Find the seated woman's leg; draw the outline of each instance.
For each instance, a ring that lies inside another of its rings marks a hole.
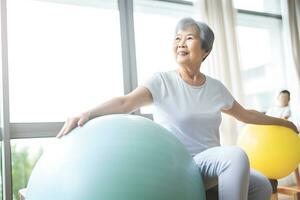
[[[215,147],[207,150],[195,156],[194,158],[200,170],[203,180],[204,184],[207,189],[211,188],[218,184],[219,196],[219,200],[247,200],[248,193],[249,179],[249,175],[250,171],[248,158],[244,151],[238,147]]]
[[[252,169],[251,168],[250,175],[250,179],[248,195],[248,199],[251,200],[268,200],[271,198],[272,192],[272,187],[269,181],[265,176],[258,172]]]
[[[249,163],[247,155],[238,147],[214,147],[203,152],[195,156],[194,158],[200,170],[203,180],[206,189],[210,189],[218,184],[219,196],[219,200],[269,200],[272,193],[272,189],[270,184],[268,180],[265,176],[254,170],[249,170]]]

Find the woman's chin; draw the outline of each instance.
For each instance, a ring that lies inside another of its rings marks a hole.
[[[176,60],[177,64],[181,65],[185,65],[189,63],[188,59],[178,59]]]

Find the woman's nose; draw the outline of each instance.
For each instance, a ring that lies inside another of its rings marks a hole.
[[[186,46],[185,40],[181,40],[178,44],[178,47],[185,48]]]

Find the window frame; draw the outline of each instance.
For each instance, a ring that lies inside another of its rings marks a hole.
[[[1,80],[0,80],[2,84],[0,90],[0,109],[1,131],[2,153],[2,161],[1,159],[2,167],[2,187],[3,185],[2,192],[3,190],[2,199],[12,200],[12,182],[11,159],[10,135],[9,111],[9,96],[8,65],[8,53],[7,48],[8,50],[7,37],[7,17],[6,0],[1,0],[0,2],[1,16],[0,14],[1,26],[1,47],[2,53],[1,57],[2,61],[0,71],[1,69]]]

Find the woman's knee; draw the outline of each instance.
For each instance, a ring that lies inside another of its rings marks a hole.
[[[244,150],[238,147],[230,147],[231,149],[232,162],[234,163],[234,162],[238,164],[238,165],[242,167],[247,171],[251,170],[250,169],[250,165],[248,157]]]
[[[248,157],[244,151],[240,148],[235,146],[224,146],[222,147],[218,147],[209,149],[195,156],[194,159],[200,170],[206,172],[210,169],[214,172],[211,173],[215,173],[218,175],[223,172],[226,171],[232,171],[242,173],[248,173],[249,175],[250,167]],[[214,170],[217,168],[219,170]]]

